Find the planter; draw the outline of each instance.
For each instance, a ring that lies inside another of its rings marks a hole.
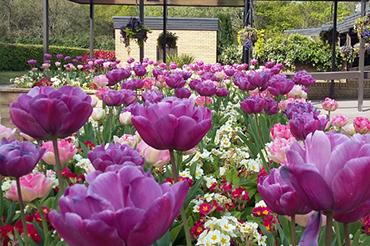
[[[174,48],[166,48],[166,52],[167,56],[177,56],[178,52],[178,48],[176,47]],[[159,61],[163,61],[163,49],[158,46],[157,47],[157,60]]]
[[[13,86],[9,85],[7,86],[0,86],[0,124],[1,124],[7,127],[15,128],[11,121],[9,113],[9,108],[10,104],[16,100],[20,94],[25,93],[26,93],[31,89],[29,88],[17,88]],[[95,94],[95,91],[91,90],[84,90],[87,94],[91,95]]]

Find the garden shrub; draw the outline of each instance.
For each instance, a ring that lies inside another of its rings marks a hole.
[[[27,64],[27,60],[31,59],[36,59],[40,64],[43,59],[43,45],[32,45],[14,44],[0,43],[0,71],[23,71],[29,69],[29,67]],[[75,48],[54,46],[50,46],[50,50],[49,53],[53,54],[57,54],[59,53],[73,57],[74,56],[82,55],[88,53],[88,49]]]
[[[179,68],[183,67],[183,65],[188,64],[190,64],[194,62],[195,60],[194,56],[193,56],[189,54],[179,54],[181,55],[176,55],[172,56],[168,55],[167,58],[167,62],[168,64],[172,62],[176,63]]]
[[[220,63],[225,64],[229,64],[240,63],[242,62],[243,54],[243,48],[240,46],[236,44],[234,44],[225,48],[219,56],[218,59]]]
[[[298,34],[294,34],[290,35],[280,35],[267,39],[264,46],[256,51],[256,56],[262,63],[270,60],[274,60],[285,64],[286,68],[290,70],[294,70],[300,66],[311,66],[313,70],[320,71],[327,71],[331,69],[331,49],[330,45],[323,42],[319,39],[317,40]],[[337,68],[341,63],[341,57],[337,49]]]

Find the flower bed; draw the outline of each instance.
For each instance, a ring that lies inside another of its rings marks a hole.
[[[78,73],[89,77],[78,84],[83,87],[96,89],[95,96],[90,96],[69,80],[62,83],[27,84],[34,87],[14,100],[10,107],[10,117],[19,130],[24,141],[15,140],[15,130],[1,126],[0,138],[5,138],[0,147],[0,172],[2,184],[0,234],[2,244],[49,245],[288,245],[329,245],[335,241],[339,244],[369,244],[369,213],[370,137],[370,120],[358,116],[352,123],[344,116],[330,116],[337,106],[333,99],[325,99],[322,104],[324,111],[320,113],[306,98],[310,86],[316,82],[304,71],[299,72],[290,80],[280,73],[284,66],[270,62],[258,69],[240,63],[232,66],[208,65],[200,61],[179,68],[174,64],[157,64],[148,60],[138,63],[131,59],[125,63],[111,60],[109,68],[95,69],[96,61],[89,61],[94,71]],[[42,76],[52,71],[46,70],[38,73]]]

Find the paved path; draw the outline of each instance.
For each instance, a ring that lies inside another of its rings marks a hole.
[[[333,115],[342,114],[346,116],[350,119],[353,119],[358,116],[362,116],[365,117],[370,118],[370,100],[364,100],[363,108],[363,112],[358,112],[357,107],[357,100],[338,100],[338,109],[331,114]],[[320,101],[313,101],[313,104],[319,108],[322,109]]]

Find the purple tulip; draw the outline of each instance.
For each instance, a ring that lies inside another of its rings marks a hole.
[[[186,182],[179,182],[172,186],[165,183],[161,185],[156,182],[154,178],[144,173],[139,167],[131,166],[125,166],[117,172],[107,172],[99,175],[91,181],[88,187],[77,184],[69,187],[59,201],[60,213],[54,210],[50,212],[49,217],[51,223],[67,244],[73,246],[82,245],[99,246],[103,245],[110,246],[122,245],[131,246],[146,246],[151,245],[166,233],[179,213],[188,191],[188,186]]]
[[[62,60],[64,57],[64,55],[62,54],[57,54],[56,57],[58,60]]]
[[[49,62],[52,58],[52,55],[47,53],[46,52],[43,56],[44,61],[45,60],[49,60]]]
[[[122,84],[122,89],[135,90],[142,89],[144,85],[144,81],[140,79],[132,79],[128,80],[123,83]]]
[[[214,73],[212,72],[204,72],[206,73],[202,74],[201,78],[203,79],[201,80],[208,80],[217,81],[217,78],[216,78]]]
[[[226,67],[224,71],[225,74],[230,77],[234,75],[235,74],[235,70],[231,67]]]
[[[206,96],[210,97],[215,95],[217,90],[217,88],[214,82],[210,80],[206,80],[206,81],[201,82],[196,85],[195,90],[202,96]]]
[[[37,63],[37,60],[33,59],[31,59],[27,61],[27,64],[31,66],[31,67],[35,67]]]
[[[361,142],[353,138],[351,139],[342,134],[326,134],[321,131],[317,131],[307,136],[303,146],[297,143],[292,145],[290,149],[287,153],[287,166],[283,169],[285,173],[284,176],[290,180],[295,188],[304,198],[307,205],[312,209],[318,211],[333,212],[335,218],[337,214],[343,221],[350,222],[356,221],[368,212],[370,197],[370,141]]]
[[[87,94],[78,87],[64,86],[56,90],[51,87],[34,87],[29,92],[18,97],[17,101],[13,102],[10,107],[10,116],[14,124],[24,133],[36,139],[41,139],[64,138],[71,135],[80,129],[88,120],[92,112],[91,99]]]
[[[292,134],[296,139],[300,140],[304,140],[308,134],[312,133],[318,130],[324,130],[322,123],[319,118],[315,117],[312,113],[304,113],[300,114],[296,114],[289,120],[289,124],[290,130]]]
[[[135,102],[136,100],[136,94],[134,91],[130,90],[123,89],[119,91],[115,90],[109,90],[103,93],[102,95],[102,99],[104,103],[108,106],[117,106],[124,105],[126,106],[131,104]]]
[[[137,151],[133,149],[126,145],[114,144],[109,144],[108,147],[101,145],[96,147],[88,153],[88,157],[95,169],[99,171],[104,172],[108,166],[131,164],[131,165],[144,166],[144,160]]]
[[[141,77],[145,76],[147,72],[146,68],[142,65],[137,65],[136,67],[135,65],[133,69],[136,76]]]
[[[186,99],[174,99],[143,106],[138,104],[131,112],[133,116],[131,121],[144,141],[153,148],[160,150],[175,150],[186,151],[191,149],[197,145],[207,133],[210,129],[212,125],[212,114],[211,110],[205,107],[198,107],[194,105],[193,101]]]
[[[192,80],[191,80],[189,84],[189,87],[193,90],[195,90],[197,85],[203,81],[196,79]]]
[[[37,146],[29,142],[23,142],[15,141],[9,142],[5,140],[0,142],[0,175],[14,177],[18,178],[32,172],[36,165],[44,154],[45,150],[41,149]]]
[[[271,77],[271,73],[266,71],[250,71],[246,76],[248,80],[253,86],[257,87],[262,91],[266,89],[268,85],[268,83]]]
[[[192,72],[188,71],[183,71],[182,74],[184,80],[189,80],[187,79],[191,78],[192,74]]]
[[[276,63],[272,61],[268,61],[270,62],[266,62],[264,66],[267,68],[271,69],[271,68],[275,66]]]
[[[169,68],[173,70],[177,68],[177,64],[175,62],[171,62],[169,66]]]
[[[143,93],[142,96],[143,99],[145,103],[157,103],[163,100],[164,96],[162,92],[156,89],[152,89],[154,90],[149,90]]]
[[[246,75],[247,74],[241,73],[243,72],[239,72],[234,75],[234,84],[241,90],[246,91],[253,90],[257,88],[258,87],[252,84],[251,84]]]
[[[264,109],[267,114],[269,115],[273,115],[278,113],[279,109],[277,101],[271,98],[265,98],[265,105]]]
[[[293,103],[289,103],[286,108],[285,113],[289,119],[293,118],[293,116],[302,114],[303,113],[310,113],[316,118],[320,115],[320,111],[317,110],[311,103],[303,102],[291,102]]]
[[[191,91],[189,89],[185,88],[176,88],[175,91],[175,96],[178,98],[189,98],[191,95]]]
[[[217,88],[216,95],[220,97],[227,97],[229,93],[228,89],[224,87],[219,87],[221,88]]]
[[[131,57],[127,59],[127,63],[130,64],[136,61],[135,60],[135,59]]]
[[[126,69],[118,68],[110,71],[106,74],[106,78],[107,77],[109,82],[108,85],[109,86],[115,85],[116,84],[124,79],[130,78],[131,74],[130,70]]]
[[[310,74],[303,70],[298,72],[297,72],[293,78],[294,79],[292,79],[295,84],[297,84],[305,86],[309,86],[313,85],[316,81],[315,80]]]
[[[273,95],[275,96],[284,95],[291,91],[294,85],[294,82],[291,80],[287,79],[285,75],[281,74],[279,74],[271,77],[271,78],[269,81],[267,90]]]
[[[65,56],[64,59],[64,61],[69,62],[67,61],[71,60],[71,57],[69,56]]]
[[[159,68],[154,68],[152,72],[152,73],[155,78],[158,78],[158,76],[163,75],[163,70]]]
[[[184,86],[186,82],[183,77],[181,73],[172,73],[165,77],[165,81],[168,86],[174,89],[176,88],[180,88]]]
[[[264,110],[265,106],[265,99],[261,97],[257,96],[252,96],[247,98],[240,103],[241,107],[241,108],[245,113],[250,114],[255,114],[260,113]]]
[[[260,180],[258,186],[258,191],[263,199],[267,205],[272,211],[281,215],[287,215],[291,216],[297,214],[305,214],[311,211],[305,204],[305,200],[302,199],[299,194],[294,188],[289,181],[282,178],[280,174],[280,169],[272,169],[269,175],[263,179]]]

